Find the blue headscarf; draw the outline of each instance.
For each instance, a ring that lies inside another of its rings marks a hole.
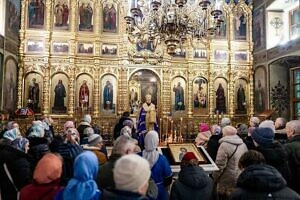
[[[72,179],[70,179],[67,185],[64,190],[63,195],[63,199],[66,200],[90,200],[99,199],[101,193],[100,192],[95,181],[96,178],[98,173],[98,160],[96,156],[93,152],[89,151],[86,151],[77,156],[74,162],[74,174]]]
[[[28,137],[44,137],[44,130],[43,123],[40,121],[34,121],[32,127],[30,128]]]
[[[25,152],[25,147],[28,142],[29,144],[29,140],[28,139],[23,137],[19,137],[12,141],[11,145],[15,148],[21,151]]]
[[[4,133],[3,138],[9,139],[11,141],[15,140],[19,135],[19,130],[16,128],[9,130]]]

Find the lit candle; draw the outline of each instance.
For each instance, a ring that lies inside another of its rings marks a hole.
[[[171,120],[171,136],[172,138],[173,130],[173,120]]]
[[[160,137],[160,143],[162,140],[162,118],[160,118],[159,125],[159,130],[160,134],[159,139]]]
[[[182,126],[183,118],[181,116],[180,121],[180,135],[182,135]]]

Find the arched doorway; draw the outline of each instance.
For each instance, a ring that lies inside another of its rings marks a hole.
[[[159,78],[153,71],[145,69],[135,71],[130,77],[129,80],[128,93],[129,91],[129,105],[131,113],[131,114],[136,115],[140,107],[145,101],[145,99],[146,95],[150,94],[152,103],[155,104],[156,108],[159,109],[160,101],[160,80]]]

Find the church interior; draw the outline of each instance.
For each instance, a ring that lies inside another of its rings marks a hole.
[[[200,28],[185,33],[184,38],[175,33],[173,38],[180,37],[178,41],[172,42],[169,29],[153,36],[143,28],[138,29],[131,24],[132,8],[138,6],[145,12],[150,4],[145,1],[121,1],[65,0],[49,1],[45,0],[35,1],[4,0],[0,5],[1,16],[0,37],[1,102],[1,113],[4,119],[18,116],[15,110],[29,106],[36,116],[51,116],[59,131],[62,122],[68,119],[80,120],[84,114],[91,114],[95,123],[99,125],[108,140],[111,139],[112,127],[124,111],[129,111],[132,118],[136,118],[141,104],[145,101],[145,95],[150,93],[157,110],[157,116],[161,124],[161,131],[164,135],[170,132],[184,132],[187,138],[197,131],[198,122],[218,123],[223,116],[228,117],[237,122],[247,122],[251,116],[258,115],[265,117],[283,117],[287,119],[299,119],[300,114],[299,55],[299,2],[295,0],[272,0],[266,1],[230,0],[213,2],[215,8],[209,8],[222,11],[204,23],[216,29],[210,36],[209,29],[204,31]],[[191,13],[191,19],[204,13]],[[26,119],[20,119],[22,125],[27,126]],[[219,98],[219,85],[224,94]]]
[[[118,164],[129,171],[136,172],[145,180],[149,179],[148,171],[158,163],[166,165],[163,179],[151,175],[155,183],[174,184],[186,165],[201,166],[216,182],[217,196],[228,195],[238,179],[237,173],[247,169],[247,160],[253,156],[258,164],[268,164],[273,158],[278,159],[274,165],[285,164],[291,168],[292,177],[279,170],[279,178],[284,187],[288,186],[300,194],[299,181],[300,175],[299,142],[293,158],[296,165],[291,165],[282,157],[276,157],[284,154],[283,146],[292,136],[300,140],[300,0],[22,0],[0,0],[0,113],[1,117],[0,136],[0,180],[4,172],[9,175],[4,180],[13,184],[14,196],[17,190],[2,155],[10,155],[2,145],[11,145],[20,136],[17,147],[21,145],[24,152],[30,152],[38,140],[32,136],[44,138],[47,150],[61,154],[63,159],[57,162],[65,162],[63,145],[70,144],[71,163],[65,163],[59,177],[66,186],[73,173],[66,176],[66,170],[76,168],[76,162],[89,163],[79,160],[94,157],[82,150],[96,150],[99,166],[110,161],[108,155],[115,156],[120,136],[129,136],[126,152],[138,152],[145,160],[135,164],[140,158],[126,157],[124,167],[118,159],[114,172],[125,180],[134,178],[134,172],[129,178],[116,168]],[[157,184],[157,199],[176,199],[172,194],[173,189],[166,191]],[[250,150],[276,143],[279,150],[274,147],[268,156],[262,151],[263,157]],[[230,174],[222,165],[220,149],[224,150],[228,166],[235,159],[234,173]],[[95,185],[95,176],[91,186],[81,188],[100,188],[100,193],[86,192],[95,195],[92,199],[98,199],[102,190],[106,196],[104,185]],[[235,147],[223,149],[226,137],[236,137],[233,143]],[[116,184],[116,189],[127,190],[130,183],[117,185],[117,177],[110,177]],[[214,153],[210,152],[211,138],[217,138]],[[34,154],[36,172],[42,158]],[[228,183],[220,181],[223,175],[235,179]],[[6,186],[0,181],[0,197]],[[138,188],[138,192],[144,195],[146,186]],[[99,169],[100,182],[106,174]],[[16,199],[8,194],[1,199]],[[67,189],[58,195],[66,197]],[[131,162],[138,167],[130,169]],[[273,171],[266,166],[264,171]],[[225,184],[226,194],[221,189]],[[187,196],[195,193],[184,192]],[[276,128],[284,128],[279,133]],[[287,128],[282,126],[289,121]],[[286,145],[286,149],[295,147]],[[98,164],[94,170],[98,173]],[[79,189],[75,195],[81,195]],[[76,193],[69,192],[69,197]],[[277,154],[271,153],[275,148]],[[249,153],[249,157],[242,156]]]

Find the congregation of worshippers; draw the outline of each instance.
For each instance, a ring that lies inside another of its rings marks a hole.
[[[270,199],[283,200],[300,199],[300,120],[287,121],[283,118],[278,118],[274,121],[270,120],[261,121],[256,117],[251,117],[248,124],[239,124],[234,128],[229,118],[222,118],[219,124],[199,123],[199,129],[197,137],[192,140],[196,146],[203,146],[219,170],[211,172],[205,171],[201,166],[195,153],[186,151],[181,160],[179,172],[174,173],[168,160],[159,150],[160,139],[158,131],[152,130],[145,133],[138,133],[132,120],[126,111],[114,126],[114,140],[112,148],[108,151],[108,147],[102,139],[100,130],[94,124],[91,115],[84,115],[82,121],[76,125],[73,121],[65,121],[62,132],[54,132],[52,119],[47,117],[32,122],[32,126],[27,130],[25,135],[21,134],[18,123],[13,121],[7,123],[5,130],[1,131],[0,150],[0,200],[48,200],[52,199],[59,200],[145,200],[149,199],[156,200],[219,200],[226,199],[239,200]]]

